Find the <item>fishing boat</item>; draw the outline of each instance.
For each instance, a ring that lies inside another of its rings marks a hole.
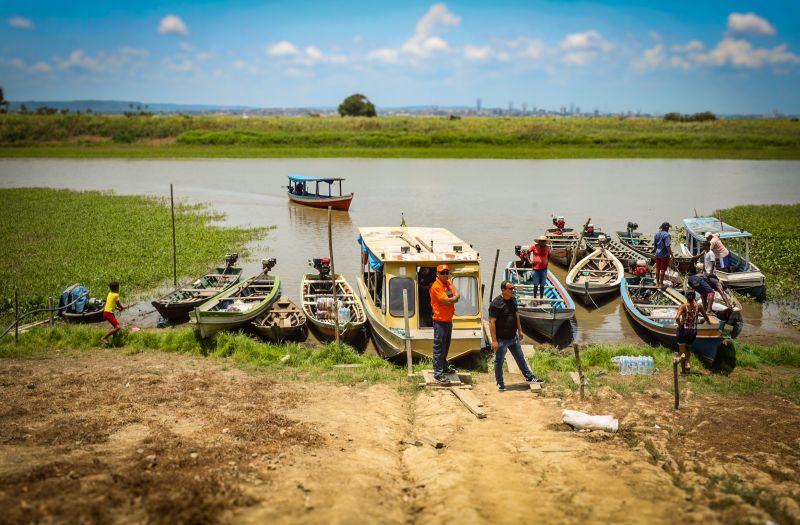
[[[151,303],[164,318],[170,320],[188,319],[189,312],[236,283],[240,280],[242,269],[234,265],[238,259],[238,253],[225,255],[225,264],[211,269],[202,276],[187,284],[172,291]]]
[[[69,286],[59,297],[58,310],[58,315],[67,322],[85,324],[103,322],[104,318],[103,314],[106,303],[104,299],[91,297],[89,290],[80,284],[76,283]]]
[[[334,282],[330,274],[330,258],[314,258],[311,263],[318,273],[305,273],[302,279],[301,285],[302,311],[308,319],[308,323],[322,341],[335,341],[336,327],[337,322],[341,341],[351,343],[361,334],[366,322],[364,307],[361,301],[345,278],[340,274],[336,274],[334,294]]]
[[[544,291],[545,297],[533,297],[533,291],[532,270],[530,266],[522,266],[519,261],[510,261],[505,268],[505,279],[515,284],[515,295],[517,299],[518,311],[521,321],[534,330],[548,339],[553,340],[555,335],[563,324],[573,318],[575,314],[575,305],[572,299],[564,287],[553,273],[548,270]]]
[[[609,251],[605,247],[605,236],[599,238],[599,246],[592,252],[574,266],[569,272],[566,278],[566,287],[573,296],[580,297],[586,305],[595,304],[599,298],[615,293],[619,290],[619,284],[624,275],[624,269],[621,262]]]
[[[307,319],[303,311],[286,296],[282,296],[273,303],[269,310],[258,317],[252,322],[253,328],[259,335],[270,341],[279,342],[305,339],[307,332],[306,324]]]
[[[354,195],[353,193],[345,194],[342,193],[342,182],[345,178],[329,177],[315,177],[303,175],[289,175],[288,193],[289,201],[300,204],[320,208],[326,208],[330,207],[336,210],[348,211]],[[338,195],[333,195],[333,185],[338,182],[339,189]],[[321,189],[325,190],[325,184],[327,184],[327,193],[324,191],[320,191],[320,183],[324,184]]]
[[[678,308],[688,300],[675,288],[663,289],[655,285],[651,277],[643,280],[637,277],[623,279],[620,284],[620,290],[625,310],[635,324],[672,349],[678,349],[675,319]],[[731,361],[731,348],[723,343],[722,322],[713,315],[709,315],[712,323],[705,323],[702,316],[698,319],[696,339],[690,347],[704,365],[710,368],[732,370],[735,365],[735,350]]]
[[[280,294],[280,277],[268,275],[276,260],[272,258],[262,260],[263,272],[231,287],[208,300],[190,312],[190,322],[202,338],[207,338],[222,330],[232,330],[242,327],[265,312],[277,299]]]
[[[565,228],[561,229],[555,228],[551,228],[546,231],[545,235],[551,250],[551,254],[550,258],[555,262],[564,266],[569,265],[573,255],[573,251],[578,248],[579,238],[578,234],[573,228]]]
[[[749,260],[749,246],[752,234],[742,229],[736,228],[713,217],[703,217],[699,218],[689,218],[682,220],[687,231],[687,242],[690,253],[697,255],[701,250],[706,233],[719,234],[720,239],[730,252],[730,271],[723,271],[720,267],[716,271],[716,275],[724,285],[744,293],[748,293],[758,298],[763,298],[766,291],[765,277],[758,267]]]
[[[430,227],[365,227],[359,228],[361,251],[361,271],[357,282],[359,293],[363,300],[372,336],[379,354],[386,358],[405,355],[405,344],[409,344],[413,356],[432,358],[434,333],[430,293],[430,288],[436,279],[436,267],[441,264],[448,264],[451,281],[462,297],[454,306],[453,328],[448,358],[453,359],[479,352],[484,345],[484,337],[481,308],[482,296],[479,253],[469,244],[446,229]],[[404,290],[407,296],[408,316],[408,330],[406,328],[403,304]]]
[[[628,222],[628,227],[626,231],[617,231],[616,233],[621,243],[625,245],[650,261],[655,261],[656,255],[656,250],[653,239],[640,232],[636,231],[638,227],[637,223]],[[685,273],[691,267],[692,259],[692,255],[682,248],[682,245],[673,243],[672,258],[672,263],[677,267],[680,272]]]
[[[625,269],[631,270],[636,267],[637,261],[643,259],[648,263],[652,264],[655,260],[644,256],[627,245],[612,239],[607,239],[606,249],[619,259]],[[595,250],[599,245],[597,238],[586,238],[585,241],[587,248],[587,254]]]

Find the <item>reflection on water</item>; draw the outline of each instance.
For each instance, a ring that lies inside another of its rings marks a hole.
[[[357,226],[399,226],[402,210],[409,225],[446,227],[483,253],[482,274],[488,295],[495,251],[500,248],[495,294],[506,263],[514,258],[514,244],[529,244],[550,225],[550,213],[566,216],[568,228],[581,225],[590,217],[597,228],[609,232],[623,229],[628,220],[636,221],[644,233],[652,234],[665,219],[676,225],[685,217],[693,216],[695,206],[702,213],[739,204],[790,203],[800,201],[800,161],[592,160],[430,160],[384,159],[216,159],[208,160],[0,160],[0,187],[41,186],[82,190],[113,190],[122,194],[142,194],[169,197],[169,183],[174,184],[176,199],[191,202],[205,202],[226,215],[223,225],[277,226],[262,240],[251,244],[252,260],[242,262],[247,275],[260,271],[260,258],[277,257],[276,271],[283,280],[283,293],[298,301],[300,277],[308,268],[308,259],[328,255],[327,211],[289,203],[286,194],[286,174],[293,173],[346,178],[343,190],[356,192],[350,212],[333,212],[333,238],[336,269],[353,282],[360,268]],[[576,321],[559,333],[556,342],[639,341],[617,295],[593,308],[576,304]],[[797,331],[780,325],[778,307],[745,302],[743,311],[746,324],[742,337],[799,337]],[[567,271],[555,265],[550,265],[562,283]],[[687,191],[662,191],[667,180],[669,188]]]

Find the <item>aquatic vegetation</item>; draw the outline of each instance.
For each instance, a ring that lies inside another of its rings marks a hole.
[[[800,158],[800,126],[790,120],[725,119],[701,122],[676,122],[650,118],[465,118],[453,120],[441,117],[319,118],[307,117],[257,117],[246,119],[216,116],[182,116],[128,117],[105,115],[30,115],[0,114],[0,156],[100,156],[147,157],[192,156],[251,157],[322,156],[529,158],[604,157]]]
[[[47,296],[57,296],[70,284],[80,282],[90,290],[93,296],[105,298],[110,280],[120,281],[123,299],[172,281],[173,270],[171,216],[168,199],[134,196],[124,196],[98,192],[38,189],[0,189],[0,243],[7,263],[0,266],[0,318],[5,329],[14,308],[14,288],[19,291],[21,311],[47,305]],[[244,257],[246,243],[264,237],[267,228],[223,228],[215,225],[223,216],[202,206],[178,204],[176,208],[177,272],[180,279],[205,272],[211,265],[219,263],[226,252],[237,251]]]

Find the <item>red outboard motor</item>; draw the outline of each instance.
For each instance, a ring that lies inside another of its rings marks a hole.
[[[514,253],[518,256],[519,260],[516,266],[519,267],[530,267],[530,252],[528,248],[523,247],[520,245],[516,245],[514,249]]]
[[[326,276],[330,274],[331,268],[331,262],[330,258],[325,257],[323,258],[315,258],[311,261],[314,268],[319,272],[320,276]]]
[[[559,230],[563,230],[565,226],[565,220],[563,216],[559,216],[553,221],[555,226]]]

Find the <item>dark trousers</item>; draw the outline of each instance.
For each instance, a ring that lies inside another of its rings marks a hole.
[[[451,340],[452,330],[452,322],[433,321],[434,334],[433,357],[434,372],[435,376],[440,376],[444,374]]]

